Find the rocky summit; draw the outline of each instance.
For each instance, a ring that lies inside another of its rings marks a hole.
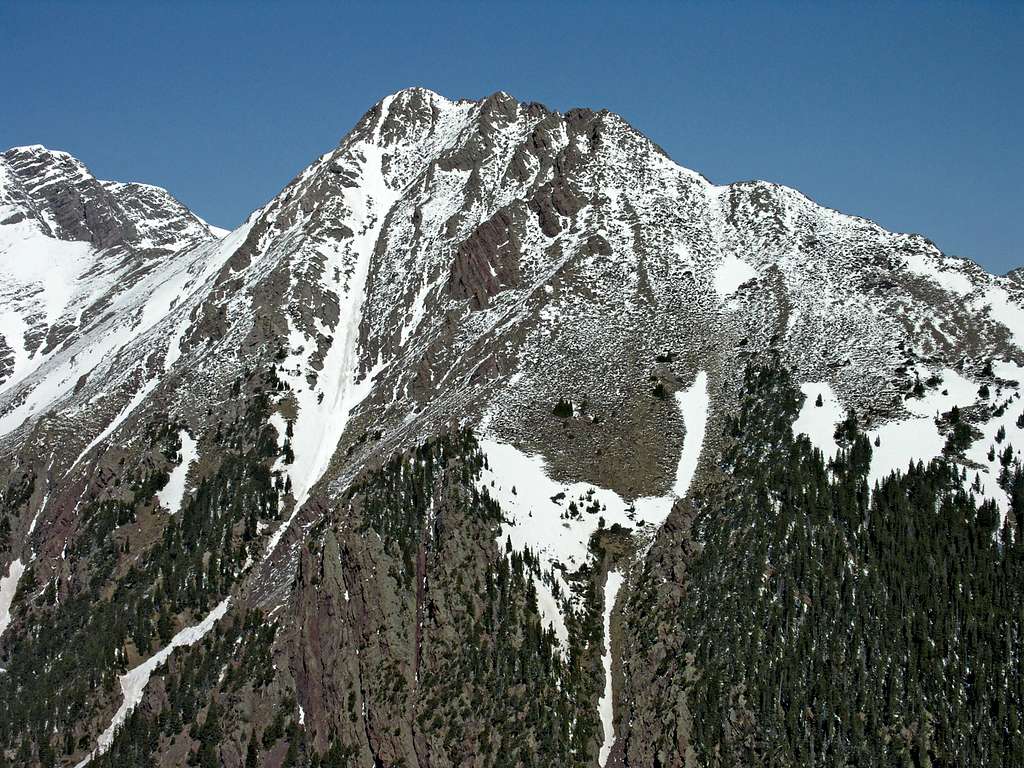
[[[819,205],[793,189],[757,180],[718,186],[676,162],[616,114],[579,108],[563,114],[500,92],[480,101],[453,101],[418,87],[390,95],[234,232],[213,229],[160,187],[98,180],[76,157],[34,145],[0,154],[0,766],[411,767],[940,766],[1023,765],[1024,501],[1024,276],[996,276],[917,235],[899,234]]]

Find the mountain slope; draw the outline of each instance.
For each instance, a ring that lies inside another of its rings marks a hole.
[[[850,445],[834,436],[848,411],[873,448],[863,478],[870,485],[912,461],[946,456],[960,480],[1015,527],[1016,496],[1002,469],[1019,462],[1024,286],[939,252],[930,242],[823,208],[794,190],[759,181],[717,186],[678,165],[615,114],[582,110],[561,114],[499,93],[474,103],[411,88],[388,97],[238,229],[222,239],[161,189],[98,181],[75,158],[33,146],[0,154],[0,374],[0,454],[4,459],[0,647],[11,684],[0,699],[1,743],[23,763],[160,761],[275,765],[303,759],[387,765],[547,764],[683,764],[693,711],[672,674],[661,690],[647,680],[668,647],[637,631],[646,609],[633,601],[647,588],[655,605],[675,605],[686,582],[692,507],[729,463],[730,424],[749,395],[743,372],[770,357],[806,397],[789,419],[830,460]],[[668,623],[644,632],[679,635]]]

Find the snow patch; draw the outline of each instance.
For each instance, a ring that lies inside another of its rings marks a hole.
[[[611,628],[611,614],[619,591],[625,579],[621,573],[613,571],[608,573],[604,589],[604,652],[602,658],[602,662],[604,670],[604,690],[599,701],[599,712],[603,727],[603,739],[599,754],[599,766],[604,766],[607,760],[615,737],[613,723],[612,651]]]
[[[869,487],[895,471],[905,472],[911,462],[921,461],[926,462],[941,455],[946,440],[935,423],[935,417],[950,410],[954,406],[963,408],[973,404],[977,398],[978,386],[957,372],[950,369],[944,369],[937,374],[943,380],[936,388],[927,390],[923,398],[911,398],[905,401],[904,406],[914,417],[890,422],[868,432],[872,445],[872,458],[868,478]],[[931,375],[926,371],[919,371],[919,376],[923,379]],[[874,445],[877,438],[879,445]]]
[[[230,596],[217,605],[199,624],[183,629],[174,636],[168,645],[141,664],[122,675],[119,680],[123,696],[123,700],[109,725],[98,738],[96,748],[77,764],[76,768],[84,768],[92,758],[105,753],[112,743],[117,730],[141,700],[152,673],[169,658],[172,652],[179,647],[190,646],[200,641],[227,612],[231,600]]]
[[[689,389],[675,392],[675,399],[681,413],[686,431],[684,442],[677,468],[673,491],[676,497],[681,498],[685,497],[697,468],[705,437],[710,403],[707,387],[707,376],[705,371],[699,371],[696,375],[693,383]]]
[[[1024,309],[1010,297],[1009,293],[1003,288],[993,286],[979,299],[972,302],[972,308],[977,311],[987,307],[991,318],[1007,328],[1014,344],[1019,348],[1024,349]]]
[[[800,388],[805,397],[800,413],[792,426],[794,436],[801,434],[807,435],[813,447],[821,451],[826,460],[834,458],[838,452],[839,448],[834,436],[836,424],[844,418],[844,411],[828,382],[804,382]],[[821,406],[815,405],[820,395],[822,402]]]
[[[940,370],[937,375],[943,381],[934,388],[927,390],[922,398],[909,398],[904,404],[906,409],[917,416],[927,416],[934,417],[948,411],[955,406],[962,408],[972,405],[977,401],[979,385],[963,376],[958,372],[948,368]],[[926,371],[918,373],[921,379],[927,379],[930,374]]]
[[[949,292],[962,296],[970,293],[975,289],[968,276],[947,265],[947,269],[940,269],[933,259],[923,254],[915,254],[906,257],[906,265],[908,270],[914,274],[927,278]]]
[[[20,578],[25,569],[25,565],[19,559],[10,563],[7,574],[0,579],[0,635],[1,637],[11,621],[11,608]]]
[[[185,484],[189,468],[197,456],[197,444],[187,430],[182,429],[179,434],[181,445],[181,460],[171,472],[167,485],[156,494],[160,504],[167,508],[172,515],[179,511],[186,489]]]
[[[480,488],[501,504],[506,519],[502,523],[498,541],[502,547],[508,540],[518,552],[528,547],[546,568],[554,568],[563,595],[569,595],[568,584],[559,574],[562,567],[572,573],[587,561],[590,536],[599,529],[599,518],[603,517],[606,525],[636,526],[635,513],[616,492],[586,483],[560,484],[548,478],[546,462],[542,456],[526,454],[510,444],[484,439],[479,443],[487,458],[487,467],[481,473]],[[543,620],[553,627],[560,642],[564,645],[568,637],[561,611],[550,587],[541,580],[535,579],[539,609]]]
[[[926,462],[940,455],[945,441],[932,418],[913,418],[888,423],[867,433],[872,445],[872,456],[868,479],[868,488],[873,488],[876,483],[896,470],[904,473],[912,462],[922,461]],[[879,445],[874,444],[877,438]]]
[[[202,225],[216,238],[222,240],[226,237],[231,234],[233,230],[216,226],[211,224],[194,213],[192,215],[199,220]]]
[[[716,268],[714,279],[714,287],[720,298],[724,300],[736,291],[742,284],[758,276],[757,271],[749,264],[733,254],[727,254]]]

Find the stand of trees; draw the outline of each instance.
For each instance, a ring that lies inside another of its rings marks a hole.
[[[866,480],[873,448],[851,417],[836,431],[843,448],[831,463],[802,436],[794,438],[790,428],[801,398],[785,369],[769,364],[747,371],[741,410],[728,424],[719,484],[697,499],[693,533],[702,548],[687,566],[686,597],[675,620],[683,642],[667,673],[679,677],[692,713],[692,742],[701,764],[711,766],[1007,766],[1024,764],[1021,712],[1024,686],[1020,640],[1024,613],[1024,553],[1017,530],[1024,507],[1020,466],[1004,468],[1002,482],[1012,492],[1013,509],[1003,525],[992,501],[980,502],[964,490],[964,472],[945,459],[913,464],[869,489]],[[689,653],[696,674],[682,682],[682,668]]]

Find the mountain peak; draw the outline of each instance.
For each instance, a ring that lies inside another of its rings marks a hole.
[[[861,526],[868,487],[911,463],[945,456],[957,469],[947,480],[1008,516],[1012,490],[999,476],[1024,444],[1018,381],[1024,381],[1024,284],[944,256],[928,243],[822,207],[794,190],[761,181],[718,186],[678,165],[618,114],[582,108],[559,113],[499,91],[479,100],[451,100],[424,88],[407,88],[380,100],[342,140],[221,241],[157,186],[98,181],[73,159],[33,146],[0,155],[0,360],[0,573],[0,650],[9,696],[0,695],[0,753],[23,755],[29,732],[37,754],[107,764],[142,754],[154,764],[279,764],[288,758],[386,765],[491,763],[497,748],[510,764],[595,765],[598,743],[613,749],[606,765],[648,765],[656,750],[700,729],[662,725],[683,697],[682,687],[651,703],[666,670],[688,685],[702,679],[681,642],[680,607],[703,568],[686,570],[743,513],[735,558],[714,571],[744,566],[737,592],[775,602],[783,591],[755,588],[795,550],[785,527],[758,523],[778,511],[765,486],[738,505],[733,484],[763,460],[773,484],[789,447],[817,458],[798,499],[847,499],[842,518],[796,505],[795,516]],[[545,754],[509,754],[504,732],[479,723],[517,723],[509,739]],[[781,560],[742,537],[772,528]],[[615,627],[650,618],[655,628],[609,642]],[[836,493],[822,491],[842,461],[858,463]],[[958,552],[992,538],[988,522]],[[776,690],[748,700],[777,710]],[[812,605],[790,590],[786,611]],[[636,596],[667,601],[656,616]],[[589,672],[605,668],[605,695]],[[823,580],[848,561],[832,557]],[[593,641],[604,612],[604,648]],[[849,412],[864,433],[850,439]]]
[[[31,220],[43,234],[66,240],[88,242],[100,249],[118,246],[140,249],[177,247],[184,242],[212,236],[208,227],[163,188],[135,182],[114,182],[97,179],[85,164],[70,153],[36,144],[9,148],[0,154],[0,203],[5,203],[4,222]]]
[[[27,145],[13,146],[1,152],[0,155],[10,159],[16,157],[32,156],[37,157],[42,156],[54,159],[70,159],[80,164],[82,163],[71,154],[65,151],[52,149],[40,144],[31,144]]]
[[[381,102],[388,101],[399,103],[403,103],[415,99],[424,99],[430,101],[434,101],[438,100],[449,101],[446,97],[429,88],[418,86],[408,86],[392,93],[382,99]]]

